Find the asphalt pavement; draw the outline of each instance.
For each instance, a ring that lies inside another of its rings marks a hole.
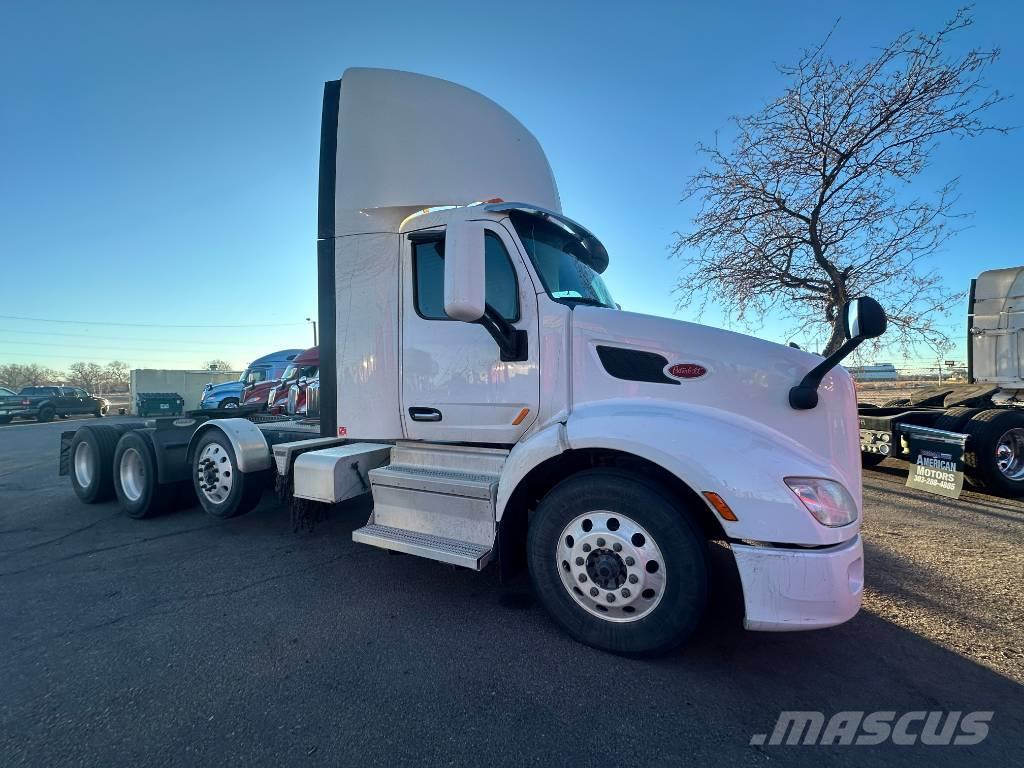
[[[866,600],[861,614],[841,627],[809,633],[753,634],[741,629],[739,595],[726,557],[719,557],[712,609],[693,641],[670,657],[638,662],[579,645],[558,630],[535,601],[526,583],[500,586],[495,568],[475,573],[355,544],[349,535],[369,514],[364,500],[339,508],[310,533],[293,533],[287,513],[269,498],[247,516],[226,522],[209,518],[196,506],[143,522],[123,517],[115,502],[83,506],[57,471],[58,434],[81,421],[0,426],[0,765],[527,765],[988,765],[1018,765],[1024,752],[1024,617],[1021,594],[1024,503],[968,493],[957,502],[907,489],[896,465],[865,473]],[[988,737],[974,746],[752,746],[753,735],[770,733],[783,710],[820,711],[827,717],[841,711],[992,711]]]

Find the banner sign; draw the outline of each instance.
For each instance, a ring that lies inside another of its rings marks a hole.
[[[907,486],[955,499],[959,498],[963,485],[963,457],[967,435],[913,425],[906,424],[898,426],[907,441],[909,452],[906,460],[910,463]]]

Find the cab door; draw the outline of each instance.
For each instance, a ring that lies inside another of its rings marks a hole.
[[[527,331],[527,354],[522,362],[502,362],[498,345],[483,325],[450,319],[444,312],[444,229],[437,229],[407,234],[403,239],[402,395],[404,428],[408,439],[499,444],[514,444],[536,419],[539,397],[537,296],[530,276],[509,232],[497,222],[487,222],[485,237],[486,301],[516,328]]]

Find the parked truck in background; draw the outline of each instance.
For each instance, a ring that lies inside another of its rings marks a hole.
[[[62,386],[29,386],[22,388],[17,395],[0,396],[0,424],[5,424],[16,418],[31,419],[41,422],[50,422],[56,417],[66,418],[71,415],[91,414],[100,417],[106,415],[109,409],[109,401],[103,397],[92,395],[82,388]]]
[[[245,387],[252,386],[264,381],[279,378],[290,363],[303,350],[299,349],[287,349],[269,354],[250,363],[238,380],[218,384],[208,383],[204,389],[200,404],[200,409],[238,408],[244,398],[243,391]]]
[[[856,299],[843,308],[848,342],[829,359],[721,329],[619,310],[603,278],[610,256],[593,232],[563,214],[554,177],[540,144],[512,115],[482,95],[443,80],[389,70],[352,69],[325,86],[320,154],[318,265],[320,348],[318,421],[230,418],[232,411],[194,412],[189,418],[83,429],[61,435],[61,467],[84,502],[115,495],[129,515],[143,518],[165,509],[178,485],[190,485],[207,513],[228,518],[254,508],[270,479],[295,505],[334,504],[370,492],[373,513],[352,535],[356,542],[479,570],[496,561],[503,578],[526,566],[541,602],[560,626],[579,641],[614,652],[636,655],[662,653],[687,639],[704,612],[709,592],[708,542],[717,540],[732,553],[741,584],[747,629],[779,631],[822,628],[845,622],[858,611],[862,594],[861,475],[854,385],[837,363],[861,341],[884,331],[885,315],[871,299]],[[392,560],[361,560],[358,567],[388,569]]]
[[[889,457],[916,463],[923,453],[929,462],[944,462],[951,467],[961,465],[967,480],[980,489],[1006,496],[1024,496],[1024,266],[982,272],[970,285],[967,319],[967,382],[949,382],[914,390],[909,396],[888,401],[881,407],[859,406],[861,445],[864,466],[876,466]],[[950,480],[931,489],[951,493]],[[931,471],[942,471],[941,465]]]
[[[305,393],[308,382],[319,374],[319,347],[313,347],[296,357],[289,369],[280,382],[275,385],[268,394],[267,404],[269,412],[273,414],[282,414],[297,415],[305,413]]]

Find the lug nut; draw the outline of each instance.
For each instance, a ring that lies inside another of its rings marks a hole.
[[[598,538],[596,541],[597,546],[602,547],[604,547],[606,542],[603,538]]]
[[[607,602],[611,603],[615,602],[615,595],[611,593],[607,593]]]
[[[587,577],[586,574],[581,573],[578,578],[578,580],[582,583],[587,581]]]
[[[575,565],[580,566],[584,565],[585,560],[581,557],[577,557],[575,560]]]
[[[620,543],[616,542],[617,543],[614,543],[612,549],[616,552],[620,552],[622,548],[622,546]]]
[[[592,587],[590,590],[590,595],[594,597],[596,597],[599,595],[599,591],[596,587]]]
[[[629,575],[628,579],[630,583],[635,584],[638,582],[638,578],[636,574],[633,574]]]
[[[589,544],[584,544],[583,543],[582,548],[584,552],[590,552],[591,548]]]
[[[621,590],[621,594],[623,598],[627,598],[631,596],[631,592],[628,588],[624,588]]]
[[[627,566],[631,566],[635,565],[635,560],[632,556],[625,558],[625,562]]]

